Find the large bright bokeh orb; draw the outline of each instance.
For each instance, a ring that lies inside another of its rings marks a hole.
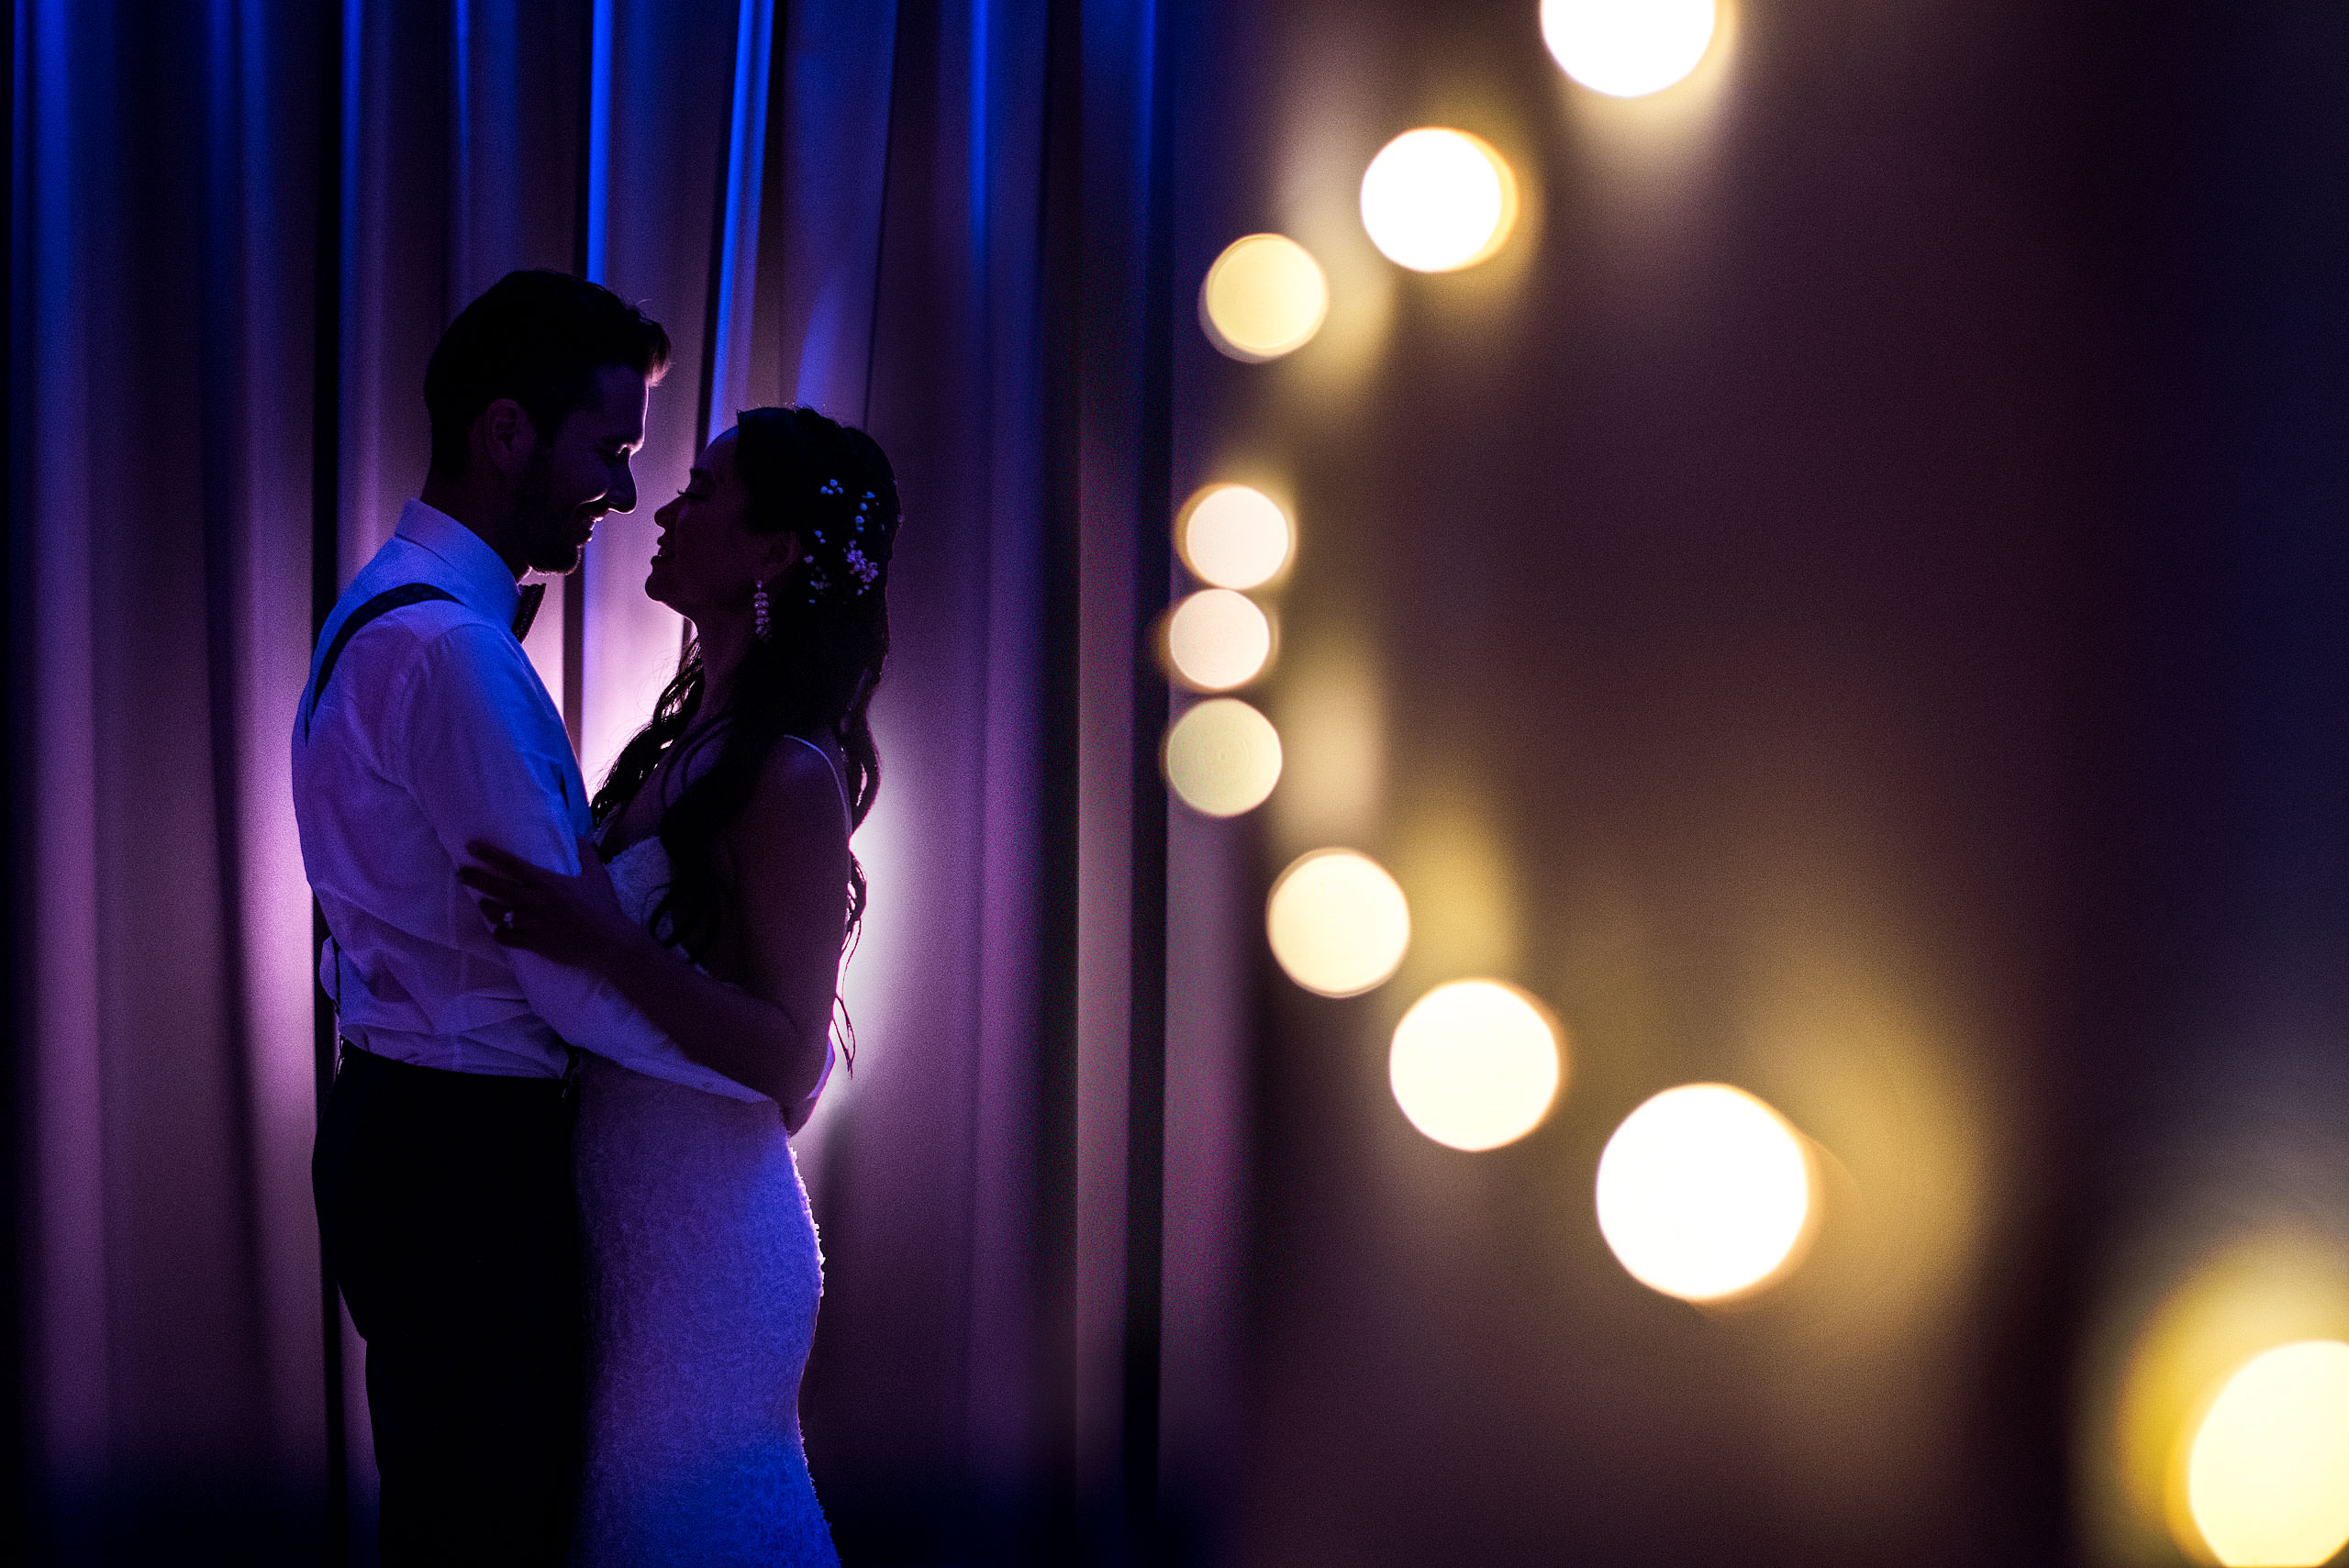
[[[1263,362],[1288,354],[1312,339],[1328,314],[1329,294],[1325,274],[1309,252],[1294,240],[1279,234],[1259,233],[1235,239],[1212,263],[1201,284],[1198,309],[1202,328],[1219,351],[1244,362]]]
[[[1719,1301],[1744,1294],[1772,1281],[1804,1236],[1812,1201],[1810,1164],[1800,1138],[1776,1111],[1753,1095],[1726,1084],[1700,1084],[1672,1088],[1649,1099],[1627,1117],[1609,1140],[1598,1167],[1596,1196],[1598,1224],[1610,1249],[1632,1277],[1662,1293],[1692,1301]]]
[[[1716,0],[1542,0],[1541,24],[1545,41],[1561,67],[1575,81],[1600,93],[1627,99],[1654,93],[1679,82],[1696,69],[1709,48],[1716,28]]]
[[[1220,483],[1202,489],[1186,504],[1175,530],[1178,551],[1192,574],[1214,586],[1242,591],[1261,586],[1277,575],[1287,561],[1292,543],[1290,522],[1276,502],[1249,485]]]
[[[1210,817],[1231,817],[1250,811],[1268,798],[1281,773],[1282,755],[1278,735],[1271,722],[1248,703],[1233,698],[1216,698],[1196,704],[1170,727],[1163,754],[1165,777],[1178,797],[1195,810]]]
[[[1431,990],[1405,1015],[1395,1031],[1390,1056],[1390,1085],[1397,1104],[1416,1129],[1433,1141],[1464,1151],[1481,1151],[1516,1141],[1541,1123],[1556,1096],[1564,1073],[1560,1028],[1545,1007],[1520,989],[1498,981],[1477,979],[1448,983]]]
[[[1428,273],[1454,271],[1478,263],[1497,252],[1506,241],[1517,217],[1518,196],[1514,175],[1502,157],[1480,138],[1453,128],[1423,128],[1404,133],[1387,144],[1370,163],[1361,183],[1360,210],[1365,229],[1379,250],[1399,265]]]
[[[1272,650],[1272,627],[1264,612],[1245,595],[1228,589],[1209,588],[1187,595],[1174,607],[1167,618],[1165,650],[1175,677],[1193,689],[1210,693],[1230,690],[1254,679],[1264,668]]]
[[[1410,928],[1408,902],[1396,880],[1374,860],[1350,849],[1323,849],[1303,855],[1284,871],[1268,895],[1266,922],[1270,947],[1285,973],[1302,988],[1328,997],[1352,996],[1373,989],[1392,976],[1408,947]]]
[[[2189,1449],[2187,1471],[2188,1499],[2194,1524],[2221,1563],[2267,1568],[2313,1568],[2331,1560],[2349,1540],[2349,1345],[2336,1340],[2310,1340],[2277,1347],[2254,1357],[2232,1375],[2199,1424]]]

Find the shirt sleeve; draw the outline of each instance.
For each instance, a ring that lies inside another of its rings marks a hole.
[[[497,628],[467,620],[440,632],[423,650],[390,706],[390,732],[402,740],[404,784],[418,805],[453,865],[470,863],[466,845],[480,840],[565,875],[578,873],[577,840],[589,828],[589,817],[569,742],[518,647]],[[484,925],[480,940],[514,973],[524,1001],[568,1043],[676,1082],[686,1068],[704,1080],[693,1085],[749,1101],[766,1096],[686,1060],[680,1049],[607,980],[587,971],[494,942]]]

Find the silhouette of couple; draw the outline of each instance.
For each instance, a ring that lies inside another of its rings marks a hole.
[[[553,272],[515,272],[473,302],[446,329],[424,381],[432,450],[424,487],[325,623],[293,730],[293,783],[305,865],[328,928],[318,974],[337,1006],[340,1052],[312,1165],[323,1247],[366,1348],[384,1563],[835,1563],[802,1449],[796,1407],[822,1284],[816,1233],[789,1145],[829,1080],[839,962],[865,903],[850,837],[871,806],[879,769],[866,711],[887,651],[886,577],[900,510],[889,463],[871,438],[804,407],[749,410],[698,454],[685,489],[664,506],[645,592],[685,616],[694,633],[674,680],[591,799],[558,714],[519,643],[538,594],[521,576],[574,571],[598,517],[636,505],[632,463],[670,349],[662,328],[600,285]]]

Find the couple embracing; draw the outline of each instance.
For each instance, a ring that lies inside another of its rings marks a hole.
[[[562,273],[526,271],[502,279],[448,327],[425,376],[432,453],[426,484],[325,624],[294,728],[292,776],[305,864],[328,929],[319,974],[338,1007],[340,1055],[312,1167],[324,1250],[365,1343],[385,1563],[836,1563],[803,1453],[796,1405],[821,1291],[817,1236],[789,1144],[829,1080],[839,962],[865,903],[850,837],[873,803],[878,762],[865,713],[888,646],[885,591],[899,504],[889,463],[870,438],[804,407],[750,410],[698,454],[687,488],[666,505],[645,591],[692,623],[682,667],[591,799],[558,715],[518,641],[537,596],[522,574],[573,571],[599,516],[631,510],[647,397],[670,356],[663,328],[605,288]]]

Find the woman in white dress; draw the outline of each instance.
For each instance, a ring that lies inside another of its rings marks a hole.
[[[871,438],[805,408],[750,410],[703,451],[685,491],[656,514],[662,529],[645,590],[691,620],[695,639],[649,724],[626,747],[593,803],[599,842],[571,878],[480,848],[481,869],[465,873],[501,940],[602,973],[677,1045],[674,1066],[656,1076],[583,1058],[575,1165],[587,1263],[590,1357],[585,1458],[574,1563],[834,1564],[837,1560],[802,1451],[796,1405],[821,1287],[817,1237],[789,1146],[829,1079],[839,962],[865,906],[864,883],[848,840],[871,806],[879,766],[865,712],[888,647],[885,586],[899,508],[890,465]]]

